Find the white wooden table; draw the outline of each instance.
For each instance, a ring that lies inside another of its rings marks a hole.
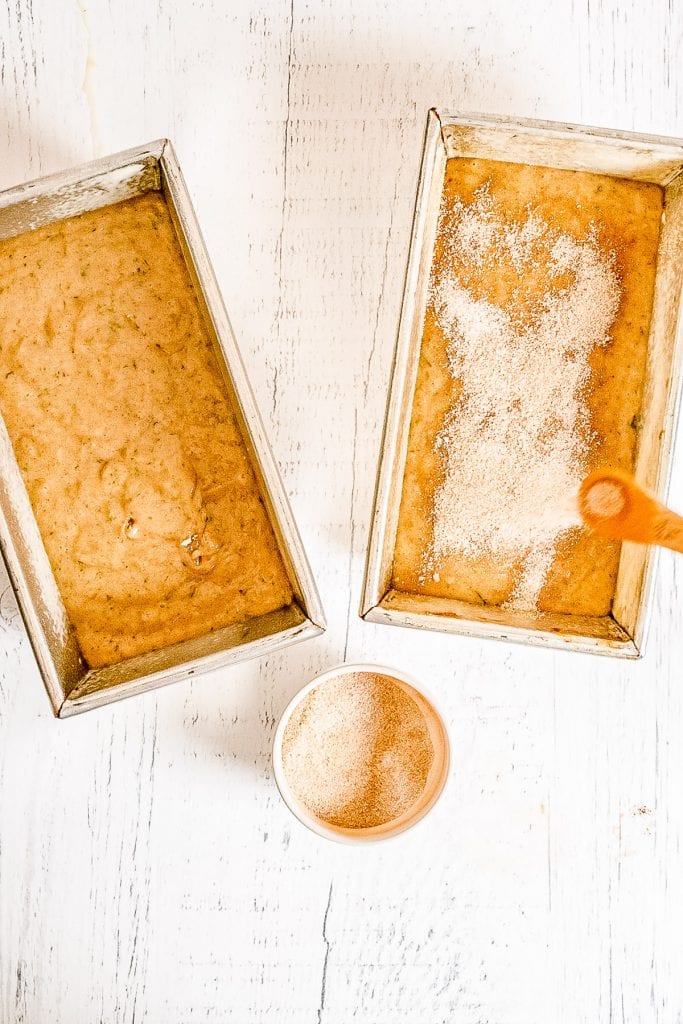
[[[196,1021],[243,1024],[452,1024],[674,1024],[683,1018],[683,561],[663,555],[648,654],[641,663],[627,663],[368,625],[357,619],[360,582],[425,115],[431,105],[683,135],[683,4],[659,0],[188,0],[9,0],[0,7],[0,188],[165,134],[174,139],[325,603],[330,625],[326,635],[270,659],[196,679],[61,724],[53,720],[6,578],[0,588],[0,1024],[186,1024]],[[291,818],[275,791],[268,756],[275,722],[290,695],[313,674],[343,659],[388,661],[423,679],[439,696],[452,730],[456,768],[449,790],[433,816],[401,840],[359,851],[316,839]],[[678,468],[672,498],[683,506],[683,472]]]

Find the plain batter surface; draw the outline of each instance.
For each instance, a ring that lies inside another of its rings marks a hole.
[[[504,206],[511,220],[520,220],[531,205],[550,226],[584,239],[593,223],[598,226],[602,246],[615,253],[615,266],[621,282],[621,301],[608,346],[595,349],[590,357],[591,379],[586,396],[593,435],[588,470],[604,465],[632,469],[644,381],[664,190],[658,186],[588,173],[481,160],[449,159],[446,170],[443,196],[471,204],[476,190],[489,181],[491,195]],[[459,386],[448,371],[447,340],[438,324],[434,308],[428,304],[414,398],[394,560],[392,586],[399,591],[451,598],[481,605],[500,605],[510,598],[521,567],[488,557],[468,558],[454,552],[440,562],[436,576],[424,573],[424,559],[433,535],[432,505],[443,471],[434,444],[449,411],[458,402]],[[579,528],[560,543],[538,601],[538,610],[598,616],[608,614],[612,606],[620,546]],[[483,275],[475,283],[479,294],[502,307],[517,295],[519,283],[502,269],[494,275]],[[437,236],[431,274],[437,273],[445,257],[444,238]]]
[[[163,196],[154,192],[0,242],[0,404],[63,600],[88,665],[98,668],[289,605],[292,592],[212,345],[204,330],[195,295]]]

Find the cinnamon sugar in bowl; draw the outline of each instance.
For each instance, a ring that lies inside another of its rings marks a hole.
[[[275,779],[286,804],[299,820],[318,834],[343,842],[370,841],[397,835],[420,820],[435,803],[443,789],[449,766],[449,746],[444,722],[432,703],[412,679],[383,666],[359,664],[343,665],[323,673],[297,693],[284,712],[275,735],[273,757]]]

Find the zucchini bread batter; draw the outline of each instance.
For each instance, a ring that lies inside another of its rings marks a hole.
[[[660,186],[588,173],[457,157],[447,162],[412,413],[391,585],[395,590],[512,609],[601,616],[611,612],[620,546],[581,527],[575,500],[581,479],[599,465],[632,469],[642,398],[663,198]]]
[[[92,667],[104,666],[282,608],[292,602],[291,588],[217,359],[207,335],[164,197],[151,193],[0,241],[0,405],[58,585],[86,662]]]

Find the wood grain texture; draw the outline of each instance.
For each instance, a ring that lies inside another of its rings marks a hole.
[[[364,624],[356,614],[426,109],[430,107],[522,115],[666,134],[683,134],[683,7],[652,0],[393,1],[211,0],[11,0],[0,9],[0,187],[162,135],[174,140],[321,591],[330,626],[326,635],[266,660],[213,674],[63,723],[53,721],[9,588],[0,585],[0,1024],[187,1024],[194,1021],[297,1024],[548,1024],[675,1023],[683,1018],[683,828],[680,664],[683,659],[683,562],[662,554],[649,653],[633,664]],[[334,846],[304,832],[283,807],[270,776],[269,750],[276,719],[293,692],[313,674],[345,658],[393,663],[430,684],[452,729],[453,779],[437,810],[412,834],[366,851]],[[683,508],[683,472],[679,458],[671,500]]]

